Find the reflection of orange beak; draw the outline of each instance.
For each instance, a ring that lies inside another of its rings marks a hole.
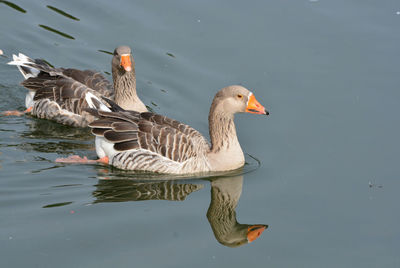
[[[246,112],[258,114],[262,114],[269,115],[269,112],[265,110],[265,109],[256,99],[254,95],[254,94],[251,93],[249,97],[248,104],[247,102]]]
[[[249,243],[250,243],[257,239],[263,232],[268,226],[269,225],[254,225],[249,227],[248,228],[247,239]]]
[[[126,71],[128,72],[132,70],[132,66],[130,56],[130,54],[123,54],[125,55],[121,55],[121,60],[120,64],[125,70]]]

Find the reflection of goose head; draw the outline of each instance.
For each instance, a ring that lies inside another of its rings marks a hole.
[[[240,246],[251,242],[258,238],[261,234],[268,226],[261,224],[251,225],[238,223],[236,219],[236,207],[242,192],[243,176],[235,176],[237,177],[223,178],[218,178],[211,181],[211,202],[207,213],[207,217],[209,221],[215,236],[218,241],[225,246],[234,247]]]

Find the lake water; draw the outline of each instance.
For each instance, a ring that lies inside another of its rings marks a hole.
[[[93,139],[87,130],[75,129],[30,117],[0,117],[0,267],[324,267],[400,267],[400,140],[400,67],[400,2],[392,0],[378,1],[311,0],[289,1],[77,1],[48,1],[14,0],[0,2],[0,48],[4,54],[0,59],[0,110],[23,109],[26,90],[19,85],[23,78],[15,67],[6,65],[13,53],[21,52],[34,58],[44,58],[55,66],[102,70],[109,79],[111,56],[106,53],[123,44],[131,46],[134,54],[139,95],[154,111],[188,123],[207,136],[208,130],[207,117],[210,103],[216,91],[230,84],[241,84],[252,90],[257,98],[271,113],[270,117],[245,114],[236,115],[238,136],[248,161],[243,172],[219,177],[172,180],[162,177],[148,178],[104,166],[55,164],[54,159],[72,154],[87,155],[94,159]],[[255,242],[233,248],[226,245],[226,239],[237,230],[236,220],[243,224],[265,224],[269,226]],[[227,222],[234,226],[221,235],[217,230]],[[224,196],[223,202],[214,196],[216,192]]]

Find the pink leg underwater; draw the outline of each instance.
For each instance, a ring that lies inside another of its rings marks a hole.
[[[29,108],[22,112],[20,111],[6,111],[2,112],[2,115],[9,116],[21,116],[32,111],[32,107],[29,107]]]
[[[82,159],[80,156],[76,155],[73,155],[66,158],[58,158],[54,161],[60,163],[71,163],[90,164],[95,164],[97,163],[108,164],[108,158],[107,156],[96,160],[92,160],[88,159],[85,155]]]

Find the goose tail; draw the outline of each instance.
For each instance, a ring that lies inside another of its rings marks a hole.
[[[47,63],[43,60],[39,59],[32,59],[25,55],[21,53],[17,55],[13,54],[13,60],[7,63],[10,65],[16,65],[19,70],[26,80],[27,79],[33,77],[37,77],[41,71],[47,72],[51,71],[52,67]]]

